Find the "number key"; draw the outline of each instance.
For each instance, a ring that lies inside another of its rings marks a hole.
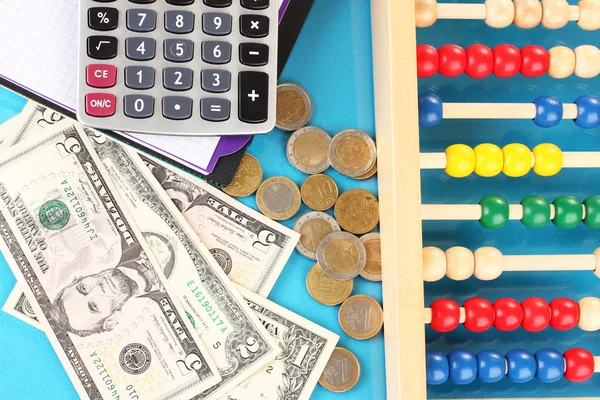
[[[129,9],[126,13],[126,21],[127,29],[131,31],[138,32],[150,32],[156,29],[156,25],[157,15],[154,10],[144,9]]]
[[[203,32],[209,35],[217,36],[221,36],[230,34],[232,29],[232,16],[228,14],[222,13],[211,12],[209,13],[203,13],[202,20]]]
[[[182,68],[173,67],[169,68],[165,68],[163,71],[163,85],[166,89],[176,91],[182,91],[191,89],[193,84],[193,70],[186,68]]]
[[[154,68],[147,66],[126,66],[125,69],[125,84],[128,88],[137,89],[149,89],[154,86],[155,76],[155,72]]]
[[[141,61],[152,60],[155,56],[155,40],[151,38],[145,37],[130,37],[132,38],[127,38],[125,43],[126,57],[133,60]]]
[[[202,43],[202,58],[204,62],[212,64],[225,64],[231,61],[231,44],[227,42],[215,41],[206,41]]]
[[[207,92],[216,93],[221,93],[226,92],[230,90],[231,80],[231,74],[229,71],[219,70],[214,70],[203,70],[201,73],[201,85],[203,90]]]
[[[118,25],[118,20],[119,12],[116,8],[102,7],[93,7],[88,9],[88,25],[90,29],[101,31],[107,31],[116,29]]]
[[[166,39],[164,42],[164,55],[165,59],[170,61],[177,62],[185,62],[189,61],[193,58],[194,46],[194,42],[190,40],[180,39]]]
[[[124,98],[124,112],[126,116],[133,118],[148,118],[152,116],[154,112],[154,97],[147,95],[125,95]]]
[[[194,23],[195,17],[194,13],[189,11],[170,10],[165,12],[164,16],[165,20],[165,29],[167,32],[180,34],[189,33],[193,31],[194,27]]]

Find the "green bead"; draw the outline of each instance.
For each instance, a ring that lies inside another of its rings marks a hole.
[[[600,228],[600,196],[596,195],[597,196],[591,196],[585,199],[583,203],[586,208],[586,216],[583,221],[585,225],[591,228]]]
[[[523,205],[523,216],[521,221],[527,228],[540,228],[545,226],[550,221],[551,209],[549,202],[544,197],[533,195],[525,197],[521,202],[522,207]]]
[[[576,198],[572,196],[560,196],[554,200],[553,204],[555,208],[555,216],[552,222],[558,227],[564,229],[568,229],[576,227],[582,222],[583,214],[583,210],[582,203]]]
[[[483,198],[479,203],[481,206],[481,217],[480,222],[482,226],[488,229],[498,229],[503,227],[509,222],[509,205],[506,199],[500,196],[490,195]]]

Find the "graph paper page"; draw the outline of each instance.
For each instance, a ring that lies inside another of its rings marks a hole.
[[[72,110],[76,107],[77,85],[78,0],[0,0],[0,75],[43,96]],[[220,137],[197,137],[146,135],[127,133],[122,134],[127,137],[158,152],[204,173],[219,142]]]

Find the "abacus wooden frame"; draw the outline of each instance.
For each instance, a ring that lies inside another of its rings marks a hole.
[[[387,390],[387,398],[397,400],[426,400],[424,298],[422,244],[419,136],[417,90],[415,0],[371,0],[376,123],[378,156],[378,179],[380,202],[383,288]]]

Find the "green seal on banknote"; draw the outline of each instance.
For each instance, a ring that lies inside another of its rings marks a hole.
[[[62,201],[54,199],[56,200],[50,200],[46,202],[40,207],[38,215],[41,224],[46,228],[50,230],[59,230],[65,227],[69,221],[70,217],[70,212],[67,206]]]

